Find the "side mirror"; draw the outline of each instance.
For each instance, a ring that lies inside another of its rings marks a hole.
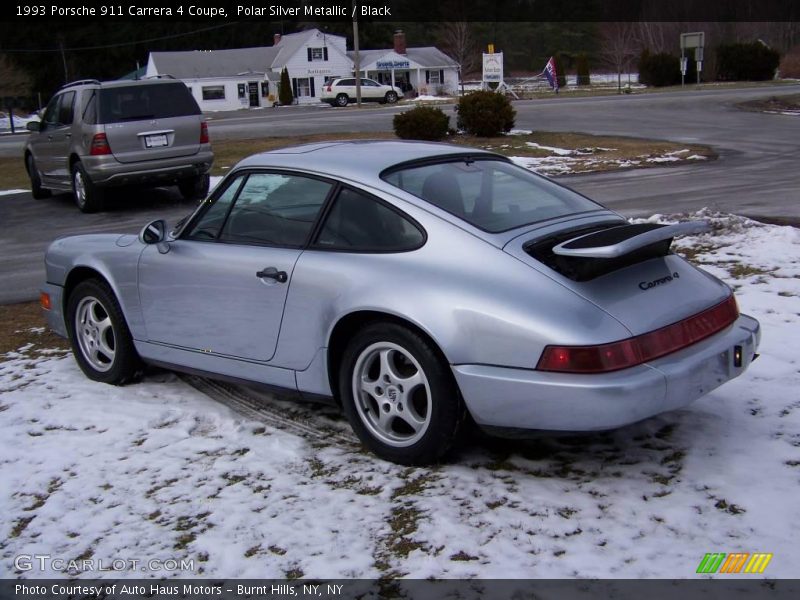
[[[167,224],[165,220],[159,219],[149,223],[140,231],[139,240],[143,243],[149,245],[157,245],[159,252],[163,254],[169,252],[169,245],[167,242]]]
[[[29,121],[26,125],[27,130],[34,132],[37,132],[41,130],[41,122],[39,121]]]

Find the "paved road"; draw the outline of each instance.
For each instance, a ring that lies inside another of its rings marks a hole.
[[[743,112],[733,107],[735,103],[756,97],[800,92],[800,85],[738,90],[711,90],[625,96],[524,101],[516,102],[518,128],[638,136],[710,144],[721,156],[714,163],[565,177],[565,183],[629,216],[697,210],[703,206],[758,217],[800,219],[800,117]],[[48,242],[61,235],[108,230],[134,232],[152,218],[164,217],[173,222],[191,210],[193,205],[181,201],[173,191],[161,190],[154,192],[134,192],[118,198],[109,212],[88,216],[78,212],[66,194],[44,201],[33,201],[28,194],[0,197],[0,304],[34,299],[43,276],[42,253]],[[405,108],[396,107],[334,109],[324,106],[213,114],[210,123],[212,139],[242,138],[272,135],[299,135],[316,132],[389,131],[393,115]],[[0,154],[19,155],[23,137],[0,137]]]

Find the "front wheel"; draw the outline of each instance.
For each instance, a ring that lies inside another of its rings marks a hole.
[[[337,95],[335,100],[337,105],[341,107],[346,107],[349,102],[349,97],[345,94],[342,93]]]
[[[344,411],[356,434],[367,447],[380,457],[400,464],[411,465],[431,464],[441,459],[454,442],[465,417],[465,412],[449,368],[429,342],[415,332],[394,323],[377,323],[367,327],[353,338],[342,357],[339,375],[339,391]]]
[[[121,309],[111,288],[103,281],[92,279],[79,283],[69,297],[66,310],[68,332],[74,356],[79,366],[86,376],[95,381],[117,385],[121,385],[132,380],[140,372],[141,364]]]
[[[385,97],[385,101],[388,103],[392,104],[398,101],[398,97],[397,93],[393,91],[390,91],[386,93]]]
[[[83,213],[92,213],[102,209],[103,205],[103,193],[101,189],[97,188],[91,180],[80,162],[76,162],[73,166],[71,171],[73,192],[77,206]]]

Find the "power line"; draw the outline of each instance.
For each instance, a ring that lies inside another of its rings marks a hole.
[[[0,48],[0,53],[44,53],[57,52],[55,53],[104,49],[129,46],[140,44],[193,35],[234,25],[239,24],[238,20],[229,23],[203,28],[188,32],[129,42],[116,43],[112,44],[102,45],[67,48],[62,47],[45,49],[6,49]]]

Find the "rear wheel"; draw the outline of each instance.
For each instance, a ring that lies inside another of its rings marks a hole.
[[[31,183],[31,194],[34,199],[44,199],[51,196],[51,190],[43,188],[41,182],[41,177],[35,164],[33,156],[29,154],[26,159],[26,166]]]
[[[429,342],[413,331],[394,323],[376,323],[365,328],[351,340],[342,358],[339,375],[339,391],[345,413],[357,435],[366,446],[380,457],[397,463],[410,465],[427,464],[440,460],[455,441],[466,414],[451,373]]]
[[[103,191],[94,185],[80,162],[76,162],[72,168],[72,184],[73,192],[77,206],[83,213],[92,213],[102,209],[103,205]]]
[[[385,96],[385,100],[386,102],[391,104],[397,102],[398,98],[397,93],[393,91],[388,91]]]
[[[349,102],[349,98],[347,94],[341,93],[336,96],[336,104],[341,107],[346,107]]]
[[[90,279],[78,284],[70,295],[67,304],[66,319],[71,346],[77,363],[86,376],[95,381],[117,385],[129,382],[137,375],[141,368],[141,364],[119,304],[113,292],[105,282],[95,279]]]
[[[210,185],[210,178],[209,174],[202,175],[183,180],[178,183],[178,187],[181,194],[186,200],[204,199],[208,193]]]

